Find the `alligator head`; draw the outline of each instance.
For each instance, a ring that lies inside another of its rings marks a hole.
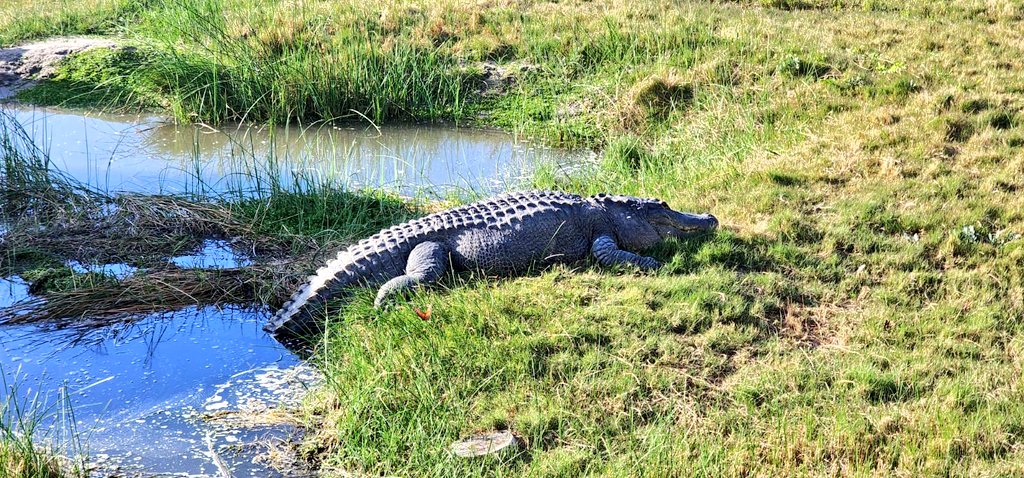
[[[694,214],[675,211],[664,201],[658,199],[600,194],[590,198],[591,202],[601,207],[605,211],[604,215],[616,237],[618,244],[630,250],[642,250],[652,247],[664,239],[682,237],[696,233],[711,231],[717,228],[719,223],[716,217],[710,214]]]

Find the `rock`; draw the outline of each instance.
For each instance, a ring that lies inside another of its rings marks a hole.
[[[72,37],[56,37],[47,40],[21,45],[15,47],[0,49],[0,101],[13,96],[19,91],[31,85],[34,80],[43,79],[53,75],[59,61],[72,54],[95,48],[112,48],[117,45],[112,41],[100,38]]]
[[[450,446],[451,451],[456,455],[463,458],[469,458],[490,455],[495,455],[501,453],[506,450],[517,450],[522,444],[521,440],[508,430],[498,431],[474,435],[455,443]]]
[[[538,67],[532,64],[523,62],[515,62],[505,65],[501,65],[493,61],[485,61],[478,64],[478,66],[482,72],[482,84],[480,90],[481,95],[486,96],[495,96],[504,93],[508,87],[515,85],[519,76],[536,71]]]

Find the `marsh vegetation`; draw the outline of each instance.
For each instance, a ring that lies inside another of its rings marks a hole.
[[[1023,470],[1024,262],[1024,76],[1024,4],[1017,0],[947,2],[870,0],[626,2],[386,2],[239,0],[87,0],[75,3],[15,1],[0,12],[0,44],[57,34],[94,34],[118,37],[121,49],[90,51],[67,61],[53,79],[21,94],[22,101],[119,109],[155,108],[186,122],[270,121],[368,118],[378,122],[437,121],[492,125],[558,145],[600,150],[600,167],[573,177],[542,169],[531,179],[534,186],[588,194],[604,191],[660,197],[679,209],[714,212],[723,229],[712,237],[673,242],[654,252],[668,265],[660,274],[605,273],[586,263],[513,279],[456,278],[441,290],[421,292],[404,307],[375,312],[369,293],[358,294],[330,323],[314,359],[328,378],[308,399],[304,419],[313,433],[300,451],[327,474],[474,476],[1020,475]],[[326,249],[424,211],[381,193],[280,187],[258,201],[189,202],[222,233],[275,244],[294,258],[293,241],[317,241]],[[446,447],[461,437],[493,429],[513,429],[526,445],[518,456],[468,461],[451,456]],[[33,214],[88,214],[62,187],[27,199]],[[31,184],[34,172],[7,167],[5,180]],[[432,306],[429,322],[412,311]]]

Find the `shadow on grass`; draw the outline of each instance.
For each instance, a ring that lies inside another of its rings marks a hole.
[[[669,273],[676,274],[692,273],[707,267],[718,267],[739,272],[781,272],[799,265],[807,260],[806,255],[795,246],[765,236],[743,237],[730,230],[721,230],[675,240],[665,241],[650,251],[650,255],[664,262]]]
[[[760,337],[782,331],[801,315],[795,311],[819,305],[819,293],[798,275],[810,264],[837,277],[832,265],[810,257],[798,244],[782,241],[765,236],[743,237],[728,229],[665,243],[652,252],[655,257],[666,262],[666,275],[680,277],[679,282],[666,290],[653,291],[648,306],[655,311],[668,306],[680,307],[667,329],[674,333],[692,334],[707,331],[716,324],[729,324],[754,327]]]

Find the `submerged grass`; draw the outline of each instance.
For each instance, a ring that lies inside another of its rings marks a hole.
[[[368,290],[334,315],[318,356],[329,382],[309,402],[307,422],[315,434],[305,450],[327,473],[432,476],[1015,476],[1024,474],[1024,398],[1020,387],[1024,339],[1024,211],[1018,196],[1024,188],[1023,5],[1017,0],[949,2],[842,1],[544,2],[355,2],[243,0],[151,2],[122,33],[155,63],[81,83],[87,88],[123,88],[186,119],[333,117],[358,112],[377,119],[475,119],[560,144],[602,148],[600,168],[570,178],[542,168],[534,184],[588,194],[604,190],[660,197],[679,209],[715,212],[724,230],[711,237],[671,243],[652,252],[669,265],[656,275],[599,271],[587,263],[499,281],[459,277],[392,310],[376,313]],[[356,236],[418,213],[389,200],[360,202],[321,189],[291,197],[284,187],[278,194],[234,206],[259,233],[311,235],[326,229]],[[472,461],[456,460],[446,447],[461,436],[489,429],[512,429],[527,443],[518,455]],[[71,65],[63,74],[84,77],[91,71]],[[425,322],[411,308],[433,310]]]

